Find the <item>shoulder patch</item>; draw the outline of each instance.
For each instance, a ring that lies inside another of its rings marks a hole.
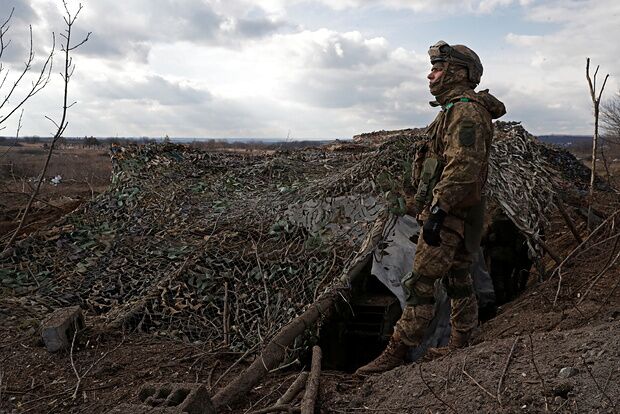
[[[475,144],[475,123],[470,120],[465,120],[460,123],[459,129],[459,141],[462,146],[469,147]]]

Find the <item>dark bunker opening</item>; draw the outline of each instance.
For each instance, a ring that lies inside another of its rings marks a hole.
[[[319,336],[319,344],[323,351],[323,364],[324,369],[352,372],[376,358],[386,347],[394,327],[402,312],[401,306],[397,297],[371,273],[372,264],[370,260],[353,282],[351,299],[347,302],[343,300],[339,302],[332,317],[321,325]],[[525,237],[504,214],[499,213],[494,216],[482,242],[485,263],[492,280],[495,293],[495,303],[479,308],[480,323],[484,323],[496,316],[497,307],[515,299],[525,290],[532,262],[529,256]]]

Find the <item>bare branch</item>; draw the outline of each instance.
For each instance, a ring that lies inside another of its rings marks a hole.
[[[72,73],[70,51],[72,50],[71,41],[71,31],[76,18],[82,8],[80,3],[78,10],[74,16],[69,12],[66,1],[62,0],[65,7],[66,15],[65,21],[67,24],[65,42],[62,46],[65,53],[64,66],[64,86],[62,110],[61,120],[58,122],[52,121],[57,128],[57,130],[52,139],[46,159],[39,176],[33,192],[22,214],[18,225],[11,237],[5,246],[4,251],[9,250],[24,225],[25,220],[32,206],[34,200],[38,194],[56,144],[63,135],[68,125],[67,119],[68,105],[68,89],[70,77],[69,73]],[[30,96],[32,96],[32,91],[40,91],[41,79],[45,79],[44,84],[48,83],[51,71],[51,58],[53,54],[53,48],[31,92]],[[41,75],[45,73],[48,74],[46,78]],[[32,49],[32,34],[31,36],[31,51]],[[25,99],[20,105],[24,103]]]
[[[497,399],[501,407],[502,403],[501,396],[502,391],[502,387],[505,376],[508,370],[509,365],[517,343],[519,339],[517,336],[514,341],[511,348],[507,359],[498,383],[497,390]]]
[[[60,128],[58,124],[53,119],[48,116],[45,116],[45,118],[49,120],[49,121],[53,123],[57,130],[58,129]]]
[[[23,106],[25,102],[34,96],[44,88],[48,84],[51,77],[51,73],[53,64],[53,58],[55,47],[55,36],[52,36],[52,48],[41,68],[36,79],[31,84],[30,88],[23,97],[6,115],[0,116],[0,125],[8,120],[17,110]],[[28,58],[24,64],[24,68],[13,84],[0,105],[0,110],[6,105],[18,86],[24,78],[27,73],[32,69],[32,64],[34,60],[35,56],[32,40],[32,27],[30,27],[30,44]],[[5,80],[1,81],[3,85]]]
[[[88,32],[85,38],[80,42],[71,48],[70,50],[73,50],[79,47],[88,41],[92,32]]]
[[[590,63],[590,58],[587,58],[586,65],[586,76],[588,83],[594,111],[594,128],[591,163],[592,163],[591,171],[590,188],[588,200],[588,211],[587,228],[589,232],[591,229],[591,215],[594,192],[594,185],[596,174],[597,148],[599,137],[598,124],[599,126],[599,115],[600,99],[609,75],[605,77],[603,85],[599,93],[597,99],[596,92],[596,76],[600,67],[597,66],[594,76],[594,82],[590,77],[589,69]]]
[[[601,97],[607,81],[609,77],[609,74],[607,74],[605,78],[602,86],[599,92],[598,99],[597,97],[597,102],[599,102],[600,104]]]
[[[586,76],[588,83],[590,91],[591,96],[593,101],[594,101],[594,89],[591,78],[590,77],[589,69],[590,65],[590,59],[588,56],[586,64]]]
[[[599,72],[600,65],[597,65],[596,69],[593,76],[593,88],[596,92],[596,81],[598,70]]]
[[[616,404],[609,396],[606,392],[605,389],[601,388],[601,387],[596,379],[593,374],[586,360],[582,357],[580,357],[585,368],[595,384],[597,388],[606,399],[607,399],[615,413]]]
[[[5,21],[4,21],[0,27],[0,59],[2,56],[4,51],[8,46],[10,43],[10,39],[5,45],[4,39],[4,35],[6,34],[10,27],[8,24],[10,21],[13,15],[14,11],[14,7],[13,7],[9,15]]]
[[[432,393],[434,397],[438,400],[451,411],[455,413],[459,413],[456,409],[446,402],[440,397],[437,394],[429,385],[426,381],[423,375],[423,370],[422,372],[421,364],[418,364],[419,374],[422,381],[427,388]]]

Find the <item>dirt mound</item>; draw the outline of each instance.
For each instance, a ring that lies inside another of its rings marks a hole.
[[[498,316],[482,326],[474,341],[475,345],[456,351],[441,359],[403,366],[389,372],[368,378],[364,381],[332,381],[326,376],[323,405],[327,412],[367,411],[389,413],[430,412],[614,412],[620,400],[620,297],[618,290],[620,283],[620,249],[618,225],[620,213],[615,213],[580,245],[562,236],[553,241],[554,247],[566,257],[561,267],[542,283],[533,283],[524,295],[503,307]],[[568,236],[567,230],[556,217],[550,228],[557,235]],[[610,207],[618,209],[618,201]]]
[[[437,361],[403,366],[381,375],[369,378],[360,385],[351,384],[350,391],[339,385],[325,389],[322,404],[327,412],[371,412],[394,413],[435,412],[478,412],[482,413],[511,412],[612,412],[620,394],[620,386],[617,380],[620,357],[620,320],[615,320],[607,324],[570,330],[491,340],[453,353]]]

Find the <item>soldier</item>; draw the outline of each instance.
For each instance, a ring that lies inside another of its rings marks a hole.
[[[428,76],[430,92],[437,99],[429,104],[434,107],[441,106],[441,111],[426,130],[430,141],[418,151],[413,177],[417,187],[415,198],[418,219],[423,222],[422,233],[419,238],[412,272],[401,281],[408,301],[385,351],[372,362],[357,370],[357,374],[366,374],[386,371],[403,364],[409,347],[419,346],[434,315],[434,284],[439,278],[443,281],[451,301],[451,334],[447,350],[466,346],[478,320],[476,299],[469,270],[473,261],[473,254],[479,249],[485,204],[482,192],[487,176],[489,150],[493,134],[492,120],[505,114],[505,106],[487,91],[474,92],[484,71],[478,55],[464,45],[451,46],[441,40],[428,50],[432,67]]]

